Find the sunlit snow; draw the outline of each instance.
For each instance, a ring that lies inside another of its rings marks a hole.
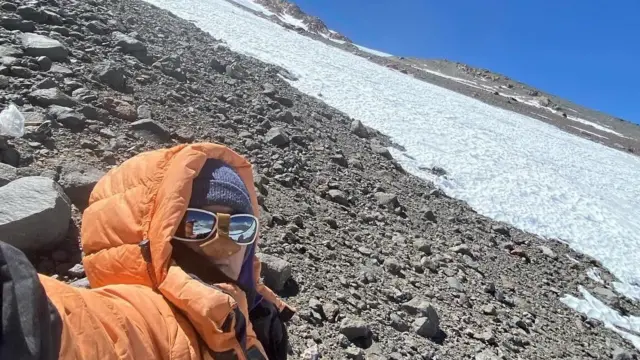
[[[396,149],[390,150],[407,170],[419,176],[428,177],[418,167],[440,166],[447,170],[449,179],[435,178],[436,182],[447,194],[466,201],[480,213],[545,237],[562,239],[575,249],[594,257],[615,274],[625,285],[615,288],[637,293],[637,288],[630,285],[640,283],[640,168],[640,159],[625,153],[567,133],[537,120],[494,107],[375,64],[355,55],[300,35],[247,12],[223,0],[147,0],[186,19],[195,19],[201,28],[227,43],[232,49],[284,67],[300,78],[291,84],[311,96],[323,93],[322,100],[390,136],[406,149],[411,158],[402,156]],[[592,313],[616,326],[638,330],[636,319],[621,319],[604,310],[584,292],[585,300],[567,298],[565,302],[577,309]]]
[[[360,45],[354,44],[357,47],[361,50],[365,52],[367,52],[374,55],[384,57],[389,57],[393,55],[381,51],[365,47]]]

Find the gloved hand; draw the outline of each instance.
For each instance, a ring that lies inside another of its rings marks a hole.
[[[287,359],[288,351],[288,335],[285,323],[282,320],[276,307],[270,302],[263,299],[249,314],[251,322],[257,337],[264,349],[267,355],[269,360],[282,360]]]

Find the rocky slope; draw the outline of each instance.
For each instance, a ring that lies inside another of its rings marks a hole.
[[[462,94],[501,108],[528,116],[557,127],[562,130],[622,151],[640,155],[640,126],[616,117],[593,110],[489,70],[476,68],[466,64],[445,60],[409,58],[393,56],[380,56],[367,51],[350,42],[335,41],[335,37],[329,37],[323,32],[317,32],[305,27],[293,26],[274,15],[270,19],[283,26],[327,44],[366,58],[373,62],[416,78]],[[299,10],[298,6],[286,0],[252,0],[277,14],[293,14],[300,19],[315,18]],[[264,13],[253,11],[256,15],[266,17]]]
[[[24,137],[0,139],[0,237],[26,251],[40,272],[86,287],[78,242],[79,217],[94,183],[109,169],[138,152],[185,142],[206,141],[222,142],[248,157],[255,166],[255,185],[260,194],[262,230],[261,247],[265,281],[300,310],[289,326],[292,358],[359,359],[632,359],[634,348],[600,323],[571,311],[558,300],[565,294],[577,294],[578,284],[593,290],[595,295],[623,313],[640,314],[638,305],[618,296],[611,288],[612,277],[595,262],[556,242],[549,242],[479,215],[464,203],[447,197],[430,184],[405,173],[387,152],[388,139],[338,111],[292,88],[279,76],[290,76],[285,70],[233,52],[189,22],[137,0],[85,1],[48,0],[37,3],[13,0],[0,4],[0,107],[16,104],[28,121]],[[590,279],[586,271],[600,271],[602,283]],[[446,176],[446,169],[432,169],[440,176]]]

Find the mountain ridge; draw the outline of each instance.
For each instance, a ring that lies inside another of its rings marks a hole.
[[[340,48],[396,71],[479,100],[488,104],[524,115],[557,127],[564,131],[624,152],[640,156],[640,126],[615,116],[573,102],[502,74],[483,68],[445,59],[424,59],[400,56],[383,56],[383,53],[357,45],[341,34],[328,29],[322,20],[305,12],[295,3],[285,0],[226,0],[246,8],[247,2],[261,5],[266,11],[254,8],[248,8],[258,15],[269,19],[284,27],[332,46]],[[323,25],[316,28],[296,23],[289,18],[282,18],[286,15],[299,19],[313,19],[318,24]],[[335,35],[327,36],[323,29]],[[341,38],[349,40],[344,42]]]

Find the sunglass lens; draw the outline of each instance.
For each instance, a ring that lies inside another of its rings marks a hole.
[[[214,229],[216,222],[216,218],[211,214],[195,210],[188,209],[181,223],[176,232],[175,237],[187,240],[202,240],[208,238]]]
[[[256,218],[252,216],[248,215],[233,215],[230,220],[230,225],[229,234],[232,240],[239,244],[248,244],[252,243],[255,239],[258,233],[258,222]]]

